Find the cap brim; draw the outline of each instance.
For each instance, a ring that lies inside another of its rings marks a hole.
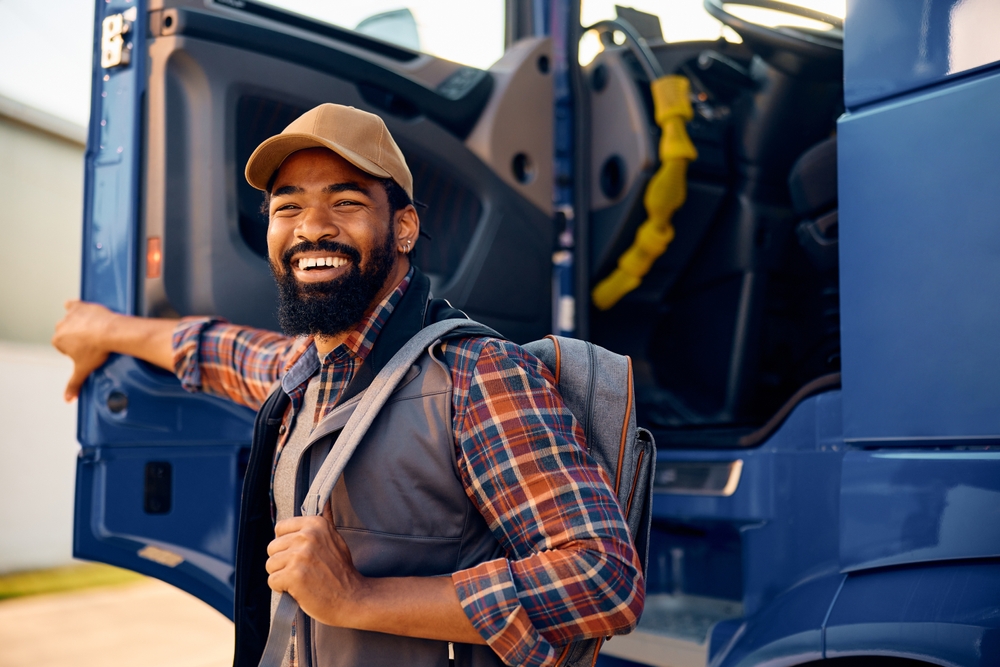
[[[269,180],[289,155],[297,151],[309,148],[321,147],[329,149],[363,171],[379,178],[392,178],[390,174],[370,160],[334,142],[328,141],[311,134],[301,133],[290,133],[273,136],[259,145],[248,160],[245,171],[246,179],[251,186],[259,190],[266,191]]]

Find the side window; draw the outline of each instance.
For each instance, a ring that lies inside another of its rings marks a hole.
[[[505,0],[411,0],[403,2],[396,0],[368,0],[361,2],[318,0],[271,0],[264,3],[344,28],[352,29],[391,43],[479,69],[486,69],[502,56],[504,47]]]
[[[393,44],[480,69],[487,69],[504,54],[505,9],[503,0],[493,0],[471,3],[460,0],[411,0],[404,4],[391,0],[359,2],[308,0],[273,0],[264,4],[362,33]],[[482,213],[482,203],[475,194],[441,169],[410,151],[406,156],[414,178],[414,193],[420,205],[423,228],[436,242],[418,244],[413,257],[416,264],[442,282],[447,281],[470,244],[476,226],[469,221],[478,221]],[[240,171],[259,142],[280,131],[308,108],[255,95],[244,95],[236,102],[236,152],[239,232],[244,242],[260,257],[267,257],[266,239],[267,215],[261,209],[262,195],[246,183]]]

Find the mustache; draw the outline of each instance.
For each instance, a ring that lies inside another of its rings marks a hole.
[[[350,259],[353,264],[360,265],[361,259],[361,254],[357,249],[342,243],[330,240],[322,240],[315,242],[303,241],[291,247],[283,253],[281,260],[282,266],[288,274],[292,271],[292,267],[291,260],[294,255],[301,252],[326,252],[342,254]]]

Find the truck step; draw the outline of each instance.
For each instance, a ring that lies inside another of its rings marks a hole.
[[[707,664],[709,632],[718,621],[741,617],[743,613],[742,604],[738,602],[690,595],[653,594],[646,597],[644,612],[635,631],[628,635],[613,638],[605,643],[601,653],[655,667],[703,667]]]

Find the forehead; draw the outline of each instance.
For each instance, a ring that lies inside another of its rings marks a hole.
[[[309,185],[317,185],[322,188],[332,184],[351,182],[362,184],[374,184],[378,179],[363,171],[329,149],[318,147],[297,151],[288,156],[279,167],[272,186],[272,191],[279,187],[291,185],[305,188]]]

